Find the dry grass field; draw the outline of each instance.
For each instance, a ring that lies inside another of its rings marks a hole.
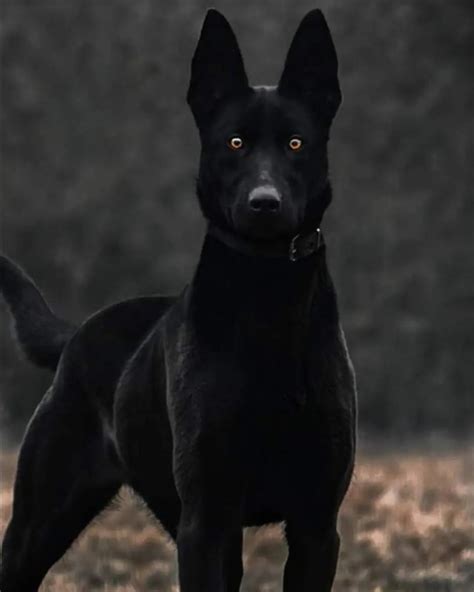
[[[389,454],[364,454],[359,460],[356,476],[343,508],[340,523],[343,544],[335,592],[472,592],[474,588],[474,465],[472,449],[456,453],[407,454],[402,457]],[[67,555],[56,565],[43,584],[40,592],[147,592],[177,592],[175,549],[137,499],[129,491],[124,491],[119,502],[105,512],[79,539]],[[286,552],[279,527],[267,527],[257,532],[247,531],[245,542],[245,558],[246,574],[243,588],[244,592],[278,592],[281,588],[281,574]],[[11,508],[11,482],[14,474],[15,454],[9,453],[1,457],[2,492],[1,497],[1,528],[3,533]]]

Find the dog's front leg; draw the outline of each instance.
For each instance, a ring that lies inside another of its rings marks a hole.
[[[178,553],[180,588],[181,592],[233,592],[239,590],[242,573],[241,562],[242,545],[241,541],[242,531],[240,524],[233,523],[222,513],[223,507],[219,510],[209,508],[197,511],[190,508],[184,508],[178,534]]]
[[[314,529],[308,528],[308,524],[304,525],[287,522],[286,533],[289,550],[288,560],[285,567],[283,592],[331,592],[334,580],[339,551],[339,536],[335,527],[320,529]]]
[[[180,586],[181,592],[238,592],[242,575],[242,501],[243,482],[235,455],[231,453],[229,443],[213,437],[211,446],[200,441],[180,457],[186,459],[178,469],[177,481],[182,507],[177,539]]]

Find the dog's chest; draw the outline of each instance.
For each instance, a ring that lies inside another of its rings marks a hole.
[[[324,428],[319,424],[317,417],[309,418],[304,416],[304,410],[295,406],[291,400],[288,405],[269,405],[266,416],[257,415],[255,423],[247,432],[248,445],[245,466],[240,467],[245,481],[245,524],[250,525],[257,525],[281,520],[286,508],[299,498],[298,492],[313,486],[314,475],[318,474],[321,456],[328,458],[330,454],[323,436]]]

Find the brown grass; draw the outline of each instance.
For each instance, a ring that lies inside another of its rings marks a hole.
[[[366,456],[360,459],[354,481],[343,508],[340,521],[342,548],[335,592],[427,592],[448,591],[471,592],[474,588],[474,464],[472,454],[465,452],[456,454],[430,455],[412,454],[401,457],[392,455]],[[119,502],[105,512],[79,539],[74,546],[49,574],[40,592],[132,592],[136,591],[177,592],[175,548],[136,498],[129,491],[124,491]],[[246,531],[244,552],[246,571],[243,590],[247,592],[278,592],[281,588],[282,565],[287,554],[279,526]],[[0,528],[3,533],[11,508],[11,486],[16,454],[4,454],[0,459],[2,482]]]

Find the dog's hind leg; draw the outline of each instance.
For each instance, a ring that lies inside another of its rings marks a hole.
[[[13,514],[3,542],[0,581],[0,592],[36,592],[49,568],[61,557],[88,523],[105,507],[120,487],[119,473],[112,449],[107,446],[100,418],[84,397],[73,386],[68,393],[55,386],[46,394],[30,424],[20,453],[14,493]]]

